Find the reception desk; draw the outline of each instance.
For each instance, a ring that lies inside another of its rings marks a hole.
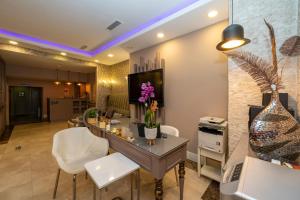
[[[132,124],[127,121],[129,123],[124,123],[123,119],[120,125],[112,125],[112,128],[118,128],[123,126],[128,127],[134,136],[135,140],[130,142],[110,132],[103,129],[99,128],[99,126],[86,123],[85,125],[96,135],[100,137],[108,138],[110,148],[125,155],[127,157],[139,164],[142,168],[150,172],[155,179],[155,199],[159,200],[163,199],[163,178],[165,174],[179,164],[178,175],[179,173],[180,195],[180,200],[183,200],[184,179],[185,169],[186,151],[188,140],[184,138],[168,135],[167,138],[157,138],[155,144],[151,146],[147,144],[146,139],[138,136],[136,124]]]
[[[83,99],[65,98],[48,98],[47,101],[47,109],[48,121],[52,122],[55,121],[61,121],[68,120],[75,116],[75,115],[82,114],[88,107],[88,103],[87,99]]]

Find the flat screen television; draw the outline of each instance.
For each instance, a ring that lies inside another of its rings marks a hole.
[[[158,101],[159,107],[165,106],[164,105],[164,86],[163,73],[163,69],[156,69],[158,70],[154,70],[145,72],[130,74],[129,73],[128,80],[128,89],[129,103],[132,104],[138,104],[139,102],[138,100],[141,95],[141,87],[142,83],[145,83],[149,81],[155,89],[155,95],[154,99]]]

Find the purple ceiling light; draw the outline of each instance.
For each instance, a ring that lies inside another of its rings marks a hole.
[[[73,53],[90,57],[95,56],[100,53],[120,43],[129,39],[135,35],[163,20],[192,5],[197,2],[202,1],[204,2],[209,0],[183,0],[182,2],[175,7],[168,11],[156,17],[145,23],[126,33],[121,35],[110,41],[91,51],[87,51],[75,48],[65,45],[56,43],[26,35],[10,31],[0,28],[0,35],[4,35],[10,37],[22,40],[23,41],[32,42],[38,44],[60,49],[61,50]]]
[[[0,28],[0,34],[10,37],[12,37],[24,41],[36,43],[42,45],[50,46],[51,47],[60,49],[64,51],[72,52],[73,53],[82,55],[87,56],[91,56],[91,54],[90,52],[75,48],[65,45],[56,43],[41,39],[26,35],[18,33],[17,33]]]
[[[199,2],[199,0],[184,0],[183,2],[177,5],[177,6],[163,14],[156,17],[145,23],[126,33],[112,40],[97,48],[91,52],[93,56],[94,56],[118,44],[126,40],[144,30],[155,24],[164,19],[171,16],[172,15],[189,6],[197,2]]]

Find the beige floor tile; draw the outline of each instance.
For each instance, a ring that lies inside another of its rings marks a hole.
[[[25,184],[12,187],[10,187],[5,190],[0,192],[0,199],[7,200],[31,200],[32,198],[32,186],[30,182]]]
[[[60,130],[67,128],[66,122],[60,122],[50,123],[46,122],[44,123],[39,123],[16,126],[13,131],[10,141],[4,145],[0,145],[0,199],[11,200],[27,199],[40,200],[51,200],[57,171],[57,164],[51,153],[53,135]],[[199,200],[201,196],[205,191],[211,181],[203,177],[198,178],[196,172],[190,169],[186,168],[186,173],[184,199],[191,200]],[[121,197],[125,200],[130,199],[130,178],[127,177],[109,186],[107,192],[103,191],[102,194],[105,199],[111,199],[117,196]],[[57,193],[57,200],[63,200],[72,199],[72,175],[67,174],[62,171],[59,182]],[[93,184],[90,178],[85,179],[85,174],[83,173],[78,175],[77,180],[77,199],[82,200],[92,199]],[[179,199],[179,188],[176,184],[174,171],[170,170],[166,175],[164,179],[164,199],[169,200]],[[141,200],[154,200],[154,179],[147,171],[141,170]],[[21,150],[15,150],[16,145],[21,145]]]

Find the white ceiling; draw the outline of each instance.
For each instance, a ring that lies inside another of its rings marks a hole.
[[[42,1],[30,0],[22,1],[0,0],[0,27],[11,31],[28,35],[53,42],[79,48],[83,45],[88,45],[87,50],[91,50],[113,40],[119,36],[127,33],[135,28],[164,13],[187,0],[101,0],[56,0]],[[228,18],[228,0],[199,0],[198,2],[140,32],[132,37],[120,42],[111,48],[91,58],[68,53],[70,56],[91,61],[97,59],[102,63],[110,65],[128,59],[130,53],[145,48],[196,30]],[[106,30],[106,27],[116,20],[122,21],[121,25],[112,31]],[[207,18],[207,12],[214,9],[220,13],[214,18]],[[159,30],[165,33],[165,38],[161,39],[156,38],[156,34]],[[32,44],[21,44],[26,47],[35,48]],[[0,38],[0,42],[5,43],[9,39],[5,38]],[[114,54],[113,59],[106,56],[110,53]],[[49,51],[60,53],[55,48]],[[41,44],[38,48],[45,48]]]
[[[69,71],[85,73],[90,73],[95,72],[96,68],[95,67],[85,66],[86,65],[71,62],[55,60],[53,59],[48,59],[43,57],[30,55],[8,51],[4,51],[0,50],[0,54],[3,58],[5,61],[7,66],[18,66],[26,68],[27,67],[47,68],[48,69],[57,69],[63,71]]]
[[[141,24],[142,24],[172,8],[183,0],[105,0],[45,0],[41,1],[33,0],[18,1],[6,0],[1,0],[0,7],[0,20],[1,28],[54,42],[67,45],[75,48],[79,48],[83,45],[87,45],[90,50],[122,34],[131,30]],[[122,24],[111,32],[105,28],[118,19]]]

